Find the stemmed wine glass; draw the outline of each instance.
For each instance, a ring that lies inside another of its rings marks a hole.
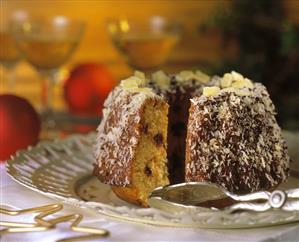
[[[42,90],[41,94],[42,114],[42,119],[45,129],[55,126],[55,118],[52,107],[53,95],[53,86],[56,82],[58,70],[70,57],[78,45],[83,33],[85,25],[84,22],[70,19],[64,16],[57,16],[49,18],[44,18],[30,17],[23,21],[14,22],[12,30],[15,41],[18,48],[26,60],[36,68],[42,79]]]
[[[179,40],[181,31],[180,23],[172,21],[160,16],[153,16],[145,21],[137,21],[126,19],[111,19],[107,21],[107,28],[114,44],[121,52],[125,57],[129,65],[133,68],[146,72],[150,72],[159,68],[166,62],[173,49]]]

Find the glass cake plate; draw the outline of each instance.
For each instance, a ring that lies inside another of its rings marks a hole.
[[[70,205],[76,206],[80,209],[92,209],[100,214],[108,216],[112,218],[141,223],[163,226],[188,227],[213,228],[245,228],[269,226],[295,222],[299,222],[299,211],[295,212],[289,212],[273,209],[266,212],[246,212],[230,213],[224,210],[214,210],[205,208],[194,211],[180,211],[172,213],[152,208],[140,208],[119,199],[114,194],[108,185],[103,184],[92,176],[93,164],[94,160],[92,151],[96,133],[91,133],[87,135],[74,135],[64,140],[46,141],[40,142],[37,146],[24,150],[18,152],[15,157],[8,161],[6,166],[8,174],[19,183],[35,191]],[[287,183],[283,184],[281,188],[292,188],[299,185],[299,133],[284,132],[289,148],[289,152],[293,160],[291,170],[291,176]]]

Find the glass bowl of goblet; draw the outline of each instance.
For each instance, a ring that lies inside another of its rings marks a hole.
[[[147,19],[138,21],[136,20],[125,18],[111,19],[107,20],[107,28],[113,42],[116,47],[124,56],[128,64],[134,69],[142,70],[146,72],[155,70],[165,64],[174,48],[180,39],[181,29],[180,23],[168,19],[160,16],[153,16]]]

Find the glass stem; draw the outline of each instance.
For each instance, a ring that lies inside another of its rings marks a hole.
[[[56,81],[57,74],[57,70],[51,70],[49,71],[39,71],[41,75],[42,79],[41,95],[42,111],[44,113],[48,113],[48,114],[53,112],[53,104],[54,88]]]
[[[17,90],[15,90],[16,88],[16,77],[14,68],[7,68],[8,82],[8,92],[13,93]]]

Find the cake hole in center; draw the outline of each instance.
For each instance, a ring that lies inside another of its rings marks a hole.
[[[158,145],[162,145],[163,141],[163,135],[161,133],[157,133],[159,134],[156,134],[153,138],[156,144]]]

